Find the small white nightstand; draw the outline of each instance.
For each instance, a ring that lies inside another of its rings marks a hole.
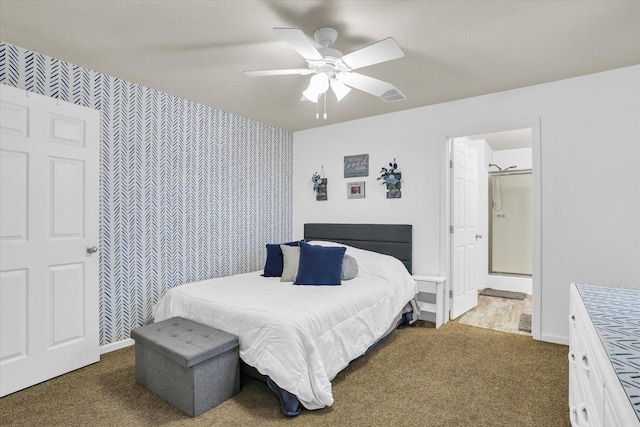
[[[447,322],[445,310],[445,289],[446,277],[438,276],[413,275],[413,279],[417,282],[419,290],[417,297],[418,305],[420,309],[421,313],[418,318],[422,320],[433,322],[438,329],[442,324]]]

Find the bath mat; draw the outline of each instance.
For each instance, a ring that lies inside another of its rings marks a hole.
[[[491,289],[492,288],[484,288],[479,294],[479,295],[504,298],[520,300],[524,300],[526,297],[526,293],[508,291]]]
[[[522,314],[520,318],[518,330],[531,333],[531,315],[529,314]]]

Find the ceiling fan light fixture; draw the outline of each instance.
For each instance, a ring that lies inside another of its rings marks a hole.
[[[310,82],[310,87],[311,87],[320,94],[326,92],[329,87],[329,78],[327,74],[323,73],[318,73],[311,77]]]
[[[353,88],[380,98],[387,102],[397,101],[407,98],[391,83],[384,81],[355,72],[354,70],[403,57],[404,53],[396,41],[390,37],[364,47],[345,55],[338,50],[331,47],[339,34],[335,29],[328,27],[321,27],[314,32],[314,40],[323,47],[318,48],[309,40],[302,30],[295,28],[274,28],[274,31],[306,60],[308,68],[275,70],[251,71],[245,71],[245,75],[252,77],[267,76],[276,76],[294,74],[304,75],[313,74],[306,89],[302,93],[302,100],[308,100],[316,104],[316,119],[320,118],[319,106],[320,98],[324,94],[324,111],[323,118],[327,119],[326,112],[326,93],[330,86],[339,103]]]
[[[305,91],[303,92],[303,96],[313,102],[317,103],[319,96],[327,91],[329,87],[329,77],[324,73],[318,73],[311,77],[309,85]]]
[[[315,92],[308,88],[308,89],[303,92],[303,96],[305,99],[315,103],[317,103],[320,94],[317,92]]]
[[[352,90],[342,82],[339,80],[335,79],[331,79],[330,84],[332,90],[336,96],[338,102],[339,102]]]

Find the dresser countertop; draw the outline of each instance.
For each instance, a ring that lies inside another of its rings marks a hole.
[[[592,322],[607,353],[617,375],[639,419],[640,419],[640,289],[634,289],[585,284],[575,284],[578,290]]]

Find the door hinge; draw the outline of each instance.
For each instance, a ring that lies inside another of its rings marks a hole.
[[[454,226],[452,225],[450,225],[449,230],[452,235],[454,232]]]
[[[453,168],[453,161],[451,158],[449,161],[449,167],[452,168]]]
[[[453,290],[449,290],[449,298],[453,298]]]

